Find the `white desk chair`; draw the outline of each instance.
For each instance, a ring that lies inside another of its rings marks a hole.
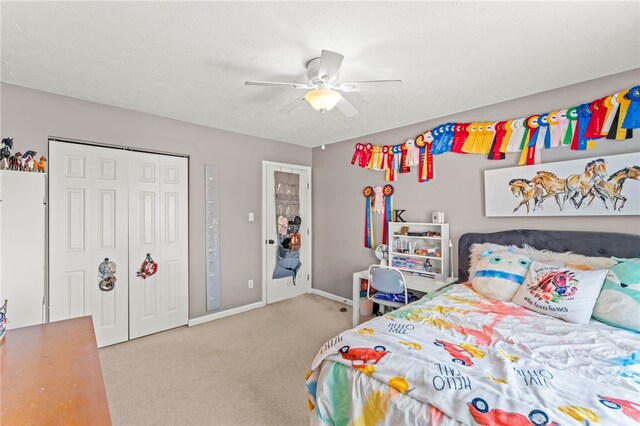
[[[371,265],[369,269],[369,275],[367,291],[367,299],[371,300],[380,305],[381,309],[379,315],[384,312],[384,307],[388,306],[392,308],[398,308],[406,305],[409,303],[406,283],[403,274],[397,269],[387,266],[375,265]],[[377,298],[369,293],[371,288],[380,293],[397,294],[404,293],[404,303],[396,301],[386,300]]]

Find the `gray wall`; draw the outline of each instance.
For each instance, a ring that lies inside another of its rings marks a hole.
[[[205,305],[204,208],[204,163],[220,165],[221,275],[221,307],[217,312],[255,302],[261,301],[261,180],[261,160],[267,160],[311,166],[312,150],[308,148],[237,134],[127,110],[79,100],[2,83],[0,87],[1,97],[1,109],[0,120],[2,137],[13,137],[18,150],[33,149],[42,154],[47,152],[48,136],[54,136],[185,154],[190,156],[189,210],[190,242],[190,319],[207,314]],[[248,222],[248,212],[255,212],[255,222]],[[255,281],[254,289],[248,289],[247,282],[250,278]]]
[[[314,233],[314,288],[351,299],[351,275],[377,261],[370,250],[363,247],[363,234],[365,202],[361,192],[365,186],[384,184],[384,173],[360,168],[350,164],[356,142],[368,142],[379,145],[400,143],[444,122],[494,121],[526,116],[588,101],[640,84],[640,69],[623,73],[425,122],[326,146],[326,150],[313,149]],[[406,209],[405,220],[427,222],[432,211],[444,211],[451,230],[451,237],[454,242],[454,258],[457,257],[457,239],[465,232],[484,232],[518,228],[572,230],[592,230],[640,233],[639,217],[588,217],[488,218],[484,216],[484,193],[483,170],[517,165],[518,156],[513,154],[503,161],[492,161],[479,154],[466,155],[447,153],[435,157],[436,180],[426,183],[418,183],[416,171],[403,175],[395,183],[394,206],[398,209]],[[597,141],[595,149],[587,151],[572,151],[560,148],[542,152],[542,162],[550,162],[640,151],[640,130],[634,130],[633,141]],[[380,244],[381,224],[375,227],[376,243]],[[438,102],[426,98],[424,102]],[[632,182],[636,189],[640,183]]]

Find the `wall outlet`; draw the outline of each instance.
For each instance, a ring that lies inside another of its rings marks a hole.
[[[248,216],[248,218],[249,222],[253,222],[254,220],[254,213],[252,212],[250,212]]]
[[[253,289],[254,285],[254,281],[252,280],[248,280],[248,287],[249,289]]]

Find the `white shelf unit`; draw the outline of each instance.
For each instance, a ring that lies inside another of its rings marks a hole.
[[[446,278],[450,273],[449,223],[443,223],[390,222],[388,230],[388,243],[389,265],[404,272],[408,272],[434,278],[436,274],[441,274]],[[434,233],[437,235],[400,235],[402,227],[407,227],[409,233]]]
[[[46,175],[42,173],[0,170],[0,306],[8,299],[7,316],[9,330],[39,324],[46,322],[45,242],[45,214],[46,210],[45,201]]]

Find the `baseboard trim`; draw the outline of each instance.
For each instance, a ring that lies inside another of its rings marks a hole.
[[[255,303],[242,306],[235,308],[229,309],[224,311],[203,316],[188,320],[188,327],[199,325],[208,322],[224,318],[230,316],[235,315],[259,308],[264,307],[265,303],[261,301]]]
[[[353,304],[352,300],[342,297],[329,293],[316,289],[311,288],[310,294],[311,293],[325,298],[339,302],[345,304],[349,306],[353,306]]]

